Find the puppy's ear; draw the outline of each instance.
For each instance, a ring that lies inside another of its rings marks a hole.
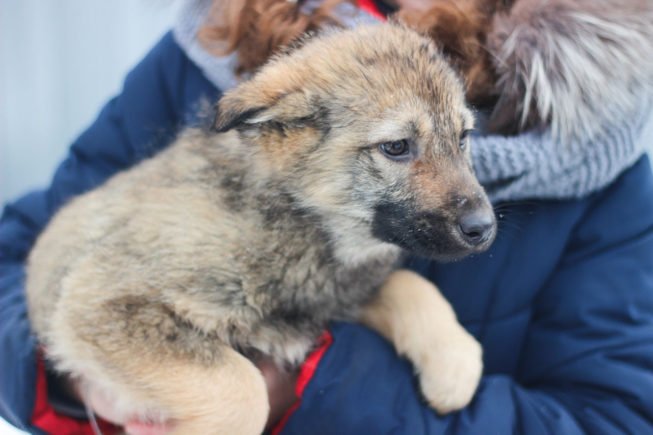
[[[212,127],[212,130],[218,133],[222,133],[246,124],[250,124],[250,120],[256,117],[260,113],[266,109],[264,108],[250,108],[243,111],[234,110],[223,106],[222,104],[218,104],[217,113],[215,120]]]
[[[297,91],[272,97],[262,98],[251,92],[242,85],[227,94],[218,102],[216,119],[213,125],[213,130],[220,133],[236,128],[255,128],[267,122],[274,122],[284,125],[289,125],[300,119],[305,119],[309,117],[317,110],[315,105],[311,104],[311,98],[301,91]]]
[[[263,101],[259,101],[255,98],[250,97],[244,86],[239,86],[238,88],[226,94],[218,101],[216,109],[217,109],[216,117],[212,126],[213,131],[220,133],[251,123],[251,120],[267,108]]]

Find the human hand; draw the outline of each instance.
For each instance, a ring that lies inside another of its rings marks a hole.
[[[265,381],[267,388],[270,407],[270,411],[266,427],[270,427],[280,420],[288,409],[294,404],[297,399],[295,391],[295,387],[297,379],[297,371],[287,371],[276,366],[273,361],[267,358],[255,361],[255,365],[260,369]]]

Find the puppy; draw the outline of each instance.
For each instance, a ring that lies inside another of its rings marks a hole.
[[[135,418],[172,421],[176,434],[261,433],[268,413],[266,389],[261,373],[244,355],[269,354],[280,365],[298,365],[331,319],[362,319],[393,341],[398,350],[414,361],[426,399],[442,413],[468,404],[482,372],[480,347],[456,321],[452,309],[431,284],[409,272],[397,272],[382,289],[404,250],[447,261],[486,249],[495,237],[496,223],[489,201],[471,170],[468,133],[474,122],[466,105],[461,82],[430,41],[398,25],[377,25],[316,35],[269,62],[258,74],[221,98],[213,131],[188,130],[167,150],[106,182],[103,186],[73,200],[56,215],[37,242],[29,258],[27,292],[31,325],[56,369],[79,380],[86,402],[114,401],[115,413],[107,418],[119,423]]]

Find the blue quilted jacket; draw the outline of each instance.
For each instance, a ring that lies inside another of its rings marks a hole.
[[[607,188],[582,200],[510,203],[499,205],[500,231],[496,242],[488,252],[453,264],[438,264],[421,259],[411,259],[407,266],[436,282],[456,310],[460,321],[484,346],[485,371],[478,394],[470,407],[449,416],[438,416],[422,402],[409,363],[399,358],[385,340],[359,325],[335,324],[330,328],[333,341],[318,361],[295,409],[281,430],[282,434],[508,434],[653,433],[653,175],[645,156]],[[54,212],[71,198],[98,185],[112,175],[167,146],[181,127],[196,122],[195,115],[202,99],[215,100],[220,94],[178,47],[171,35],[167,35],[127,77],[122,93],[107,104],[92,125],[76,140],[47,189],[32,193],[5,207],[0,224],[0,415],[16,426],[35,433],[40,431],[33,421],[38,394],[36,344],[29,327],[23,290],[26,257],[35,240]],[[49,398],[57,394],[51,385]]]

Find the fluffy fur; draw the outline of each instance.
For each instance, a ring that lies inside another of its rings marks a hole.
[[[646,0],[517,0],[509,13],[496,15],[486,45],[496,68],[498,101],[491,126],[498,131],[512,131],[529,126],[549,126],[554,136],[566,140],[593,137],[605,124],[635,110],[643,94],[653,91],[653,2]]]
[[[488,124],[490,131],[512,135],[531,128],[550,129],[552,135],[563,143],[581,139],[588,141],[608,123],[636,110],[643,94],[653,91],[653,2],[647,0],[474,0],[437,0],[431,10],[424,12],[401,11],[399,19],[432,37],[466,78],[468,97],[477,106],[494,106]]]
[[[436,289],[421,282],[423,306],[392,303],[404,286],[412,287],[410,278],[379,294],[378,290],[398,262],[401,247],[447,260],[483,250],[491,243],[496,227],[489,202],[473,174],[465,132],[473,125],[460,82],[430,41],[402,27],[387,25],[330,33],[307,40],[298,48],[271,61],[254,78],[223,97],[213,131],[187,131],[170,148],[71,202],[53,218],[30,255],[26,289],[33,328],[57,369],[79,379],[85,399],[92,403],[116,401],[115,422],[131,418],[172,419],[176,433],[256,433],[262,430],[268,410],[265,388],[260,372],[242,355],[270,354],[279,364],[295,365],[302,360],[330,319],[355,319],[364,304],[375,301],[365,316],[385,334],[403,342],[408,335],[421,336],[399,345],[400,350],[415,359],[425,396],[436,409],[446,412],[469,403],[481,372],[480,347],[458,324],[445,300],[425,296]],[[381,144],[404,140],[410,145],[403,161],[390,159]],[[483,232],[462,233],[464,217],[476,217],[486,216]],[[380,324],[374,313],[389,311],[388,323]],[[432,343],[436,356],[423,358]],[[435,382],[442,376],[452,376],[445,382]],[[440,322],[429,321],[442,312]]]

